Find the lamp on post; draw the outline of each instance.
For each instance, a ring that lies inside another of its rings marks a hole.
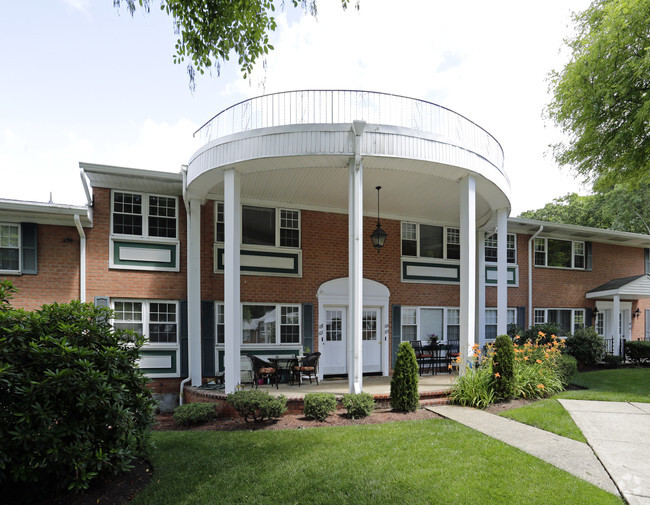
[[[378,254],[384,245],[387,234],[382,228],[380,223],[379,214],[379,192],[382,186],[377,186],[376,189],[378,193],[378,215],[376,229],[372,233],[370,237],[373,245],[377,250]]]

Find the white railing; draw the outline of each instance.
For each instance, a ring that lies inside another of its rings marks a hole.
[[[217,114],[194,133],[201,135],[205,143],[227,135],[261,128],[301,124],[326,124],[349,123],[355,120],[363,120],[370,123],[410,128],[436,135],[462,146],[485,158],[503,172],[503,151],[498,141],[484,129],[461,115],[434,103],[397,95],[355,90],[301,90],[269,94],[246,100],[236,104]]]

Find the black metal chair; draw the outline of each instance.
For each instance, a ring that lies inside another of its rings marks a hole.
[[[253,374],[253,380],[256,390],[261,382],[262,383],[267,379],[271,384],[275,383],[277,389],[278,387],[278,377],[277,370],[272,364],[253,355],[247,355],[250,360]]]
[[[303,375],[309,377],[310,385],[312,382],[312,376],[316,378],[317,385],[319,385],[318,374],[318,365],[321,352],[316,352],[306,355],[298,364],[294,366],[294,376],[297,380],[300,387]]]
[[[421,341],[417,340],[413,340],[409,342],[411,346],[414,350],[419,369],[419,375],[423,374],[426,368],[431,369],[431,358],[432,356],[429,351],[425,351]]]
[[[451,345],[447,344],[439,344],[432,346],[431,353],[431,364],[432,372],[434,375],[440,370],[441,366],[445,372],[451,373]]]

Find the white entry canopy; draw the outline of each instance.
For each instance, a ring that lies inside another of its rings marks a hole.
[[[650,275],[645,274],[611,280],[606,283],[591,290],[586,293],[586,299],[596,299],[611,298],[619,295],[621,300],[636,300],[646,298],[650,298]]]

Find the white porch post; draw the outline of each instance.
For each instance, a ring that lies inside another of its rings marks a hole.
[[[354,121],[353,130],[355,137],[355,158],[350,160],[349,169],[349,271],[349,325],[350,331],[348,337],[348,367],[349,389],[350,393],[360,393],[362,389],[362,335],[363,292],[363,171],[360,150],[360,142],[365,123],[361,121]]]
[[[497,335],[502,335],[507,334],[507,306],[508,302],[507,281],[507,209],[503,208],[497,211],[497,301]]]
[[[621,337],[620,332],[620,327],[619,323],[621,310],[620,309],[620,294],[616,294],[613,298],[613,311],[611,325],[612,332],[613,338],[613,354],[618,356],[620,353],[620,341]]]
[[[199,386],[202,382],[201,337],[201,287],[200,254],[201,244],[200,240],[201,204],[199,199],[191,198],[189,203],[190,211],[190,226],[188,232],[189,243],[187,256],[188,268],[188,368],[192,386]]]
[[[240,382],[240,350],[242,317],[241,312],[240,287],[240,255],[241,233],[240,174],[234,169],[226,169],[224,173],[224,230],[225,234],[224,251],[224,313],[225,347],[224,361],[225,369],[225,393],[234,392],[236,387]]]
[[[485,251],[485,232],[481,230],[476,233],[476,244],[478,270],[477,275],[477,292],[476,296],[477,304],[477,310],[475,334],[481,349],[485,343],[485,322],[486,294]]]
[[[461,180],[460,189],[460,244],[461,248],[460,261],[460,354],[463,359],[460,369],[460,374],[464,376],[471,348],[474,344],[476,312],[476,210],[476,194],[475,179],[474,175],[469,175]]]

